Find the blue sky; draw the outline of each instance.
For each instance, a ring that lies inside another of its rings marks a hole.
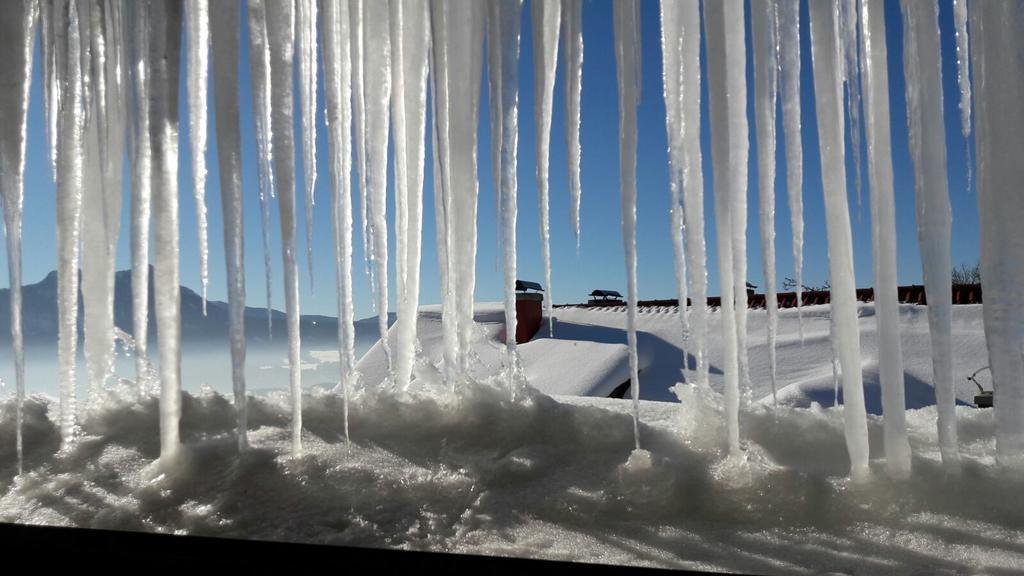
[[[551,233],[554,302],[581,302],[592,288],[624,290],[626,284],[619,199],[618,118],[611,1],[586,0],[583,13],[584,57],[582,100],[582,248],[578,254],[569,219],[569,197],[565,139],[563,71],[559,69],[551,142]],[[641,1],[642,93],[639,110],[638,189],[639,295],[641,299],[675,297],[672,248],[669,236],[669,197],[664,103],[662,99],[659,3],[653,0]],[[39,55],[37,47],[29,113],[25,201],[24,276],[28,283],[37,281],[56,266],[54,185],[48,164]],[[921,283],[914,208],[913,167],[909,156],[902,65],[902,20],[897,2],[886,5],[900,284]],[[939,2],[949,186],[953,212],[953,263],[975,263],[978,253],[977,197],[967,189],[965,142],[960,134],[952,6]],[[528,0],[523,11],[520,85],[519,216],[519,278],[542,280],[536,182],[532,36]],[[805,284],[821,284],[829,275],[806,1],[801,8],[803,141],[804,147]],[[316,206],[314,220],[315,290],[311,290],[303,259],[300,266],[301,312],[335,314],[336,304],[329,208],[328,152],[321,82],[318,115]],[[247,289],[249,306],[263,306],[265,299],[257,188],[255,142],[245,28],[242,32],[241,93]],[[494,301],[502,298],[487,115],[487,81],[483,81],[480,116],[477,301]],[[180,165],[182,283],[198,290],[199,272],[183,79],[182,83]],[[211,88],[208,192],[211,299],[226,299],[222,222]],[[866,173],[860,206],[853,183],[852,160],[848,152],[849,199],[858,287],[872,285],[869,195]],[[763,285],[757,214],[757,175],[748,9],[747,30],[750,143],[748,252],[749,282]],[[427,137],[421,303],[439,302],[439,283],[434,238],[430,145]],[[777,262],[778,280],[794,275],[780,123],[776,191]],[[718,294],[706,78],[702,91],[706,216],[710,294]],[[357,219],[354,266],[356,309],[358,317],[374,314]],[[274,306],[283,308],[280,246],[275,203],[271,228]],[[128,188],[117,261],[119,270],[130,267]],[[296,149],[299,177],[296,185],[302,213],[301,144]],[[393,209],[392,172],[389,167],[389,213]],[[392,277],[394,237],[393,223],[390,236]],[[304,233],[299,229],[299,248],[305,252]],[[299,142],[299,119],[296,109],[296,138]],[[353,208],[358,219],[358,197]]]

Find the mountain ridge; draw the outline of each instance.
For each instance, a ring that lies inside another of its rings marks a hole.
[[[57,300],[57,271],[52,271],[37,283],[22,285],[23,309],[23,330],[26,343],[56,342],[58,333]],[[221,301],[207,300],[207,314],[203,315],[202,298],[196,291],[181,285],[182,340],[187,341],[213,341],[228,342],[228,303]],[[275,309],[271,310],[272,328],[268,332],[267,309],[247,306],[245,312],[245,330],[247,342],[287,342],[286,313]],[[114,318],[116,327],[132,335],[132,281],[130,269],[115,272]],[[323,315],[301,315],[300,330],[303,339],[316,341],[337,340],[337,318]],[[0,342],[10,342],[10,288],[2,288],[0,292]],[[154,269],[149,266],[149,313],[148,332],[152,342],[156,337],[153,288],[154,284]],[[82,334],[82,297],[79,291],[79,338]],[[376,317],[356,321],[357,323],[376,322]]]

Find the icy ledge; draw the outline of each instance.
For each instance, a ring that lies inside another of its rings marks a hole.
[[[356,391],[350,405],[351,447],[344,446],[340,396],[312,390],[303,402],[305,456],[290,458],[290,400],[286,393],[249,398],[250,451],[240,456],[234,436],[234,411],[228,398],[212,392],[183,398],[181,464],[165,474],[153,467],[159,453],[157,400],[112,401],[82,418],[82,437],[70,452],[60,453],[56,400],[34,395],[26,405],[25,447],[26,473],[14,481],[14,401],[0,403],[0,522],[38,523],[354,545],[364,545],[767,573],[834,570],[891,573],[982,570],[987,566],[1024,570],[1018,527],[1024,515],[1024,479],[994,466],[994,423],[991,411],[958,408],[965,473],[957,479],[942,473],[932,408],[908,411],[909,440],[914,448],[913,476],[904,483],[892,483],[884,472],[884,460],[871,460],[872,478],[859,486],[849,483],[841,410],[754,407],[740,416],[750,435],[745,468],[725,466],[720,396],[706,388],[677,388],[682,403],[642,402],[642,441],[647,451],[634,453],[629,401],[530,395],[522,402],[508,403],[503,381],[468,388],[457,401],[450,401],[439,383],[403,396]],[[872,456],[881,455],[881,420],[868,416]]]

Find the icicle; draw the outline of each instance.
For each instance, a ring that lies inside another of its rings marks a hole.
[[[371,275],[371,284],[374,280],[370,266],[372,238],[369,232],[368,206],[369,202],[366,196],[367,187],[366,178],[366,123],[363,85],[364,79],[363,55],[364,49],[364,0],[350,0],[351,36],[350,36],[353,70],[353,87],[356,157],[358,169],[358,186],[360,201],[361,225],[361,235],[363,242],[364,261],[367,273]]]
[[[953,11],[954,11],[957,59],[957,79],[960,92],[959,107],[961,122],[961,131],[965,141],[965,152],[967,175],[967,189],[969,192],[972,186],[973,164],[971,156],[970,136],[971,130],[971,107],[972,101],[970,75],[970,54],[969,45],[967,0],[953,0]]]
[[[445,339],[449,345],[454,344],[454,350],[446,349],[446,366],[455,369],[454,377],[449,375],[451,387],[469,380],[469,363],[474,321],[476,222],[478,186],[477,175],[477,127],[479,108],[479,87],[482,68],[482,48],[485,23],[483,3],[470,0],[436,0],[431,3],[431,27],[433,42],[433,74],[437,136],[443,200],[439,207],[444,210],[445,253],[447,271],[443,281],[446,294],[445,314],[454,313],[454,318],[447,322]]]
[[[193,182],[193,190],[195,199],[201,286],[204,316],[206,311],[208,280],[207,214],[205,200],[206,178],[207,118],[207,99],[210,37],[208,0],[185,0],[187,43],[187,63],[188,75],[187,90]]]
[[[352,140],[352,106],[351,102],[352,78],[349,2],[345,0],[325,0],[322,20],[324,41],[323,54],[328,133],[331,158],[330,171],[332,182],[332,214],[336,260],[338,311],[338,336],[340,363],[339,386],[343,399],[343,416],[346,441],[349,441],[348,416],[349,392],[357,377],[356,369],[352,269],[352,213],[351,200]]]
[[[769,359],[769,377],[772,389],[773,404],[777,405],[776,358],[777,310],[775,256],[775,188],[776,110],[778,87],[778,40],[776,5],[775,0],[765,0],[751,4],[754,50],[755,104],[757,135],[757,155],[759,182],[759,199],[760,233],[766,309],[768,319],[767,340]]]
[[[700,51],[701,37],[699,3],[695,0],[680,1],[675,12],[673,28],[678,30],[679,40],[670,44],[677,47],[680,88],[679,92],[680,136],[678,144],[681,150],[681,178],[684,207],[686,266],[692,295],[689,326],[689,348],[696,358],[696,381],[706,383],[708,371],[706,358],[707,336],[707,280],[704,223],[704,186],[700,137],[700,98]],[[681,306],[686,301],[680,296]]]
[[[148,60],[149,42],[148,3],[134,2],[130,4],[132,26],[130,75],[133,101],[131,214],[132,302],[132,324],[137,385],[140,391],[150,386],[152,373],[148,357],[149,310],[149,243],[151,219],[152,149],[150,134],[149,98],[150,74]]]
[[[22,253],[22,213],[23,209],[27,114],[32,73],[32,62],[38,4],[35,0],[24,0],[11,4],[4,19],[0,20],[0,52],[5,56],[0,62],[0,76],[6,80],[0,84],[0,122],[5,128],[0,139],[0,206],[2,206],[9,276],[10,325],[15,365],[16,387],[16,451],[19,476],[23,471],[23,409],[25,394],[24,354],[22,330],[22,295],[21,291]]]
[[[549,179],[550,138],[554,88],[557,68],[558,39],[560,28],[561,4],[558,0],[530,2],[533,31],[533,45],[535,80],[534,85],[537,161],[537,179],[542,259],[544,270],[544,284],[547,291],[544,301],[544,315],[548,318],[549,335],[553,335],[553,288],[551,284],[551,267],[549,221]]]
[[[317,41],[316,27],[317,19],[317,2],[310,0],[300,0],[296,2],[297,8],[297,39],[302,127],[304,180],[306,196],[305,203],[307,261],[311,290],[314,284],[313,241],[313,209],[315,205],[315,185],[317,177],[316,154],[316,138],[317,78],[316,69]]]
[[[835,333],[831,336],[837,340],[843,384],[845,432],[851,463],[851,476],[858,481],[868,476],[868,442],[854,281],[851,232],[846,196],[842,112],[842,81],[840,64],[842,56],[837,16],[831,3],[812,3],[810,7],[812,56],[821,157],[829,257],[831,293],[831,310],[835,317]]]
[[[235,405],[238,446],[240,451],[247,447],[247,409],[245,367],[246,348],[245,337],[245,295],[244,240],[238,69],[240,44],[240,8],[238,2],[228,2],[213,11],[210,20],[211,28],[219,32],[212,37],[217,143],[223,221],[228,297],[229,333],[232,365],[232,381]]]
[[[177,178],[179,122],[178,107],[182,5],[174,0],[157,0],[150,3],[148,68],[150,75],[150,131],[153,167],[152,184],[155,272],[153,284],[160,363],[160,422],[161,460],[167,462],[174,458],[180,449],[179,428],[181,413],[180,351],[181,331],[179,257],[178,182]]]
[[[974,35],[971,63],[974,72],[975,124],[978,161],[977,182],[981,237],[981,275],[985,301],[983,310],[986,341],[996,397],[995,410],[997,459],[1002,465],[1024,467],[1024,369],[1024,358],[1021,354],[1024,332],[1024,261],[1020,257],[1024,241],[1024,196],[1020,192],[1020,184],[1024,179],[1024,165],[1017,154],[1006,153],[1024,148],[1024,113],[1020,105],[1024,87],[1024,62],[1019,58],[1024,51],[1024,25],[1017,2],[985,1],[970,2],[970,25]]]
[[[104,48],[92,51],[92,64],[97,86],[103,86],[103,92],[95,94],[93,99],[92,120],[86,131],[86,183],[83,200],[82,259],[81,287],[84,307],[84,349],[89,376],[91,404],[100,399],[108,378],[112,375],[115,349],[114,324],[114,282],[117,242],[119,237],[123,190],[122,175],[126,113],[126,83],[122,73],[123,25],[122,3],[110,2],[96,19],[92,35],[103,37],[95,43]]]
[[[272,338],[272,269],[270,247],[270,212],[269,199],[274,193],[275,186],[271,148],[273,139],[270,97],[271,91],[269,48],[267,40],[266,10],[263,0],[248,0],[248,14],[247,18],[253,103],[256,131],[260,211],[268,330],[268,338]]]
[[[58,318],[58,350],[60,398],[60,422],[62,445],[66,447],[73,441],[76,423],[75,361],[78,336],[77,332],[81,214],[84,172],[83,168],[85,119],[82,59],[83,44],[89,41],[83,37],[77,3],[69,3],[66,24],[67,35],[61,39],[58,49],[62,51],[66,48],[66,65],[60,70],[61,97],[57,178]],[[64,12],[58,15],[58,27],[64,27]]]
[[[518,66],[519,56],[522,0],[492,0],[488,5],[488,45],[490,85],[490,106],[493,122],[491,142],[495,164],[495,184],[500,200],[498,223],[500,227],[503,251],[505,330],[507,384],[510,394],[514,394],[516,370],[519,364],[516,342],[517,321],[515,284],[517,273],[517,240],[516,233],[517,213],[518,91]]]
[[[873,251],[875,317],[878,333],[879,373],[881,387],[886,461],[890,476],[897,479],[908,478],[911,467],[911,455],[906,426],[903,367],[899,326],[899,305],[897,292],[896,233],[890,127],[888,66],[883,0],[860,0],[861,71],[868,157]]]
[[[745,284],[734,265],[735,253],[744,250],[744,245],[737,246],[732,228],[739,225],[732,213],[737,210],[745,211],[745,201],[737,202],[732,198],[734,190],[746,185],[744,161],[742,183],[732,181],[738,178],[734,147],[746,150],[745,91],[739,91],[735,84],[740,78],[727,74],[728,69],[744,70],[744,51],[736,49],[735,29],[729,35],[727,23],[731,19],[735,20],[743,7],[738,0],[704,3],[704,20],[707,49],[708,87],[710,103],[716,234],[718,242],[719,278],[721,294],[721,316],[723,351],[723,368],[725,383],[725,413],[730,457],[740,457],[739,430],[740,383],[742,376],[740,360],[739,316],[736,312],[740,306],[745,306]],[[740,292],[744,295],[744,303],[737,302]],[[744,287],[742,291],[736,291],[737,286]],[[739,14],[739,23],[744,21]]]
[[[802,296],[803,240],[803,206],[802,197],[803,175],[803,160],[801,126],[800,77],[801,58],[800,53],[799,0],[779,0],[779,31],[781,91],[786,163],[786,174],[792,235],[792,243],[799,337],[803,343]]]
[[[291,447],[294,456],[301,456],[302,400],[300,353],[300,314],[298,294],[298,273],[296,247],[294,130],[293,125],[294,98],[292,89],[295,21],[294,6],[291,2],[272,2],[266,2],[267,43],[270,53],[271,99],[270,109],[274,128],[272,146],[276,191],[279,203],[288,341],[289,383],[292,405]]]
[[[909,2],[901,0],[904,22],[904,64],[909,138],[911,155],[914,164],[918,235],[926,294],[932,356],[933,377],[936,399],[939,444],[944,465],[951,470],[959,469],[955,391],[952,362],[951,229],[951,212],[946,175],[946,155],[938,16],[938,5],[934,2]]]
[[[839,9],[839,17],[842,37],[844,82],[846,87],[846,107],[849,124],[858,211],[858,219],[862,202],[861,124],[860,119],[861,92],[859,72],[857,33],[858,27],[857,0],[840,0]]]
[[[447,231],[448,211],[448,195],[445,191],[450,188],[451,182],[443,168],[447,166],[448,126],[446,109],[439,106],[438,101],[444,98],[447,103],[447,79],[438,77],[445,73],[444,64],[446,56],[436,35],[441,27],[436,24],[432,6],[431,21],[431,34],[434,39],[430,55],[430,67],[432,118],[431,134],[432,142],[433,181],[435,216],[435,237],[441,288],[442,330],[443,348],[442,371],[445,381],[454,386],[455,359],[457,354],[457,341],[454,296],[449,273],[449,236]],[[445,150],[441,148],[442,139],[445,143]]]
[[[392,108],[394,136],[394,156],[396,191],[396,241],[398,314],[396,326],[397,335],[396,386],[402,389],[407,388],[411,380],[415,351],[419,290],[422,225],[422,196],[424,177],[424,135],[426,115],[428,56],[430,44],[429,7],[420,0],[396,0],[391,3],[390,23],[394,64],[392,68],[393,89]]]
[[[58,68],[58,62],[63,63],[66,53],[61,51],[66,42],[67,27],[62,15],[67,8],[67,0],[44,0],[39,3],[40,15],[42,70],[47,141],[51,168],[54,179],[57,175],[58,132],[60,113],[61,81],[64,72]],[[63,23],[63,28],[57,25]]]
[[[376,308],[381,343],[387,362],[389,376],[393,374],[393,366],[388,335],[388,251],[386,198],[387,186],[387,148],[389,124],[388,108],[391,98],[391,69],[390,20],[387,3],[382,2],[363,2],[360,18],[362,23],[363,49],[361,53],[363,70],[372,70],[373,74],[365,74],[361,86],[364,105],[364,121],[362,130],[365,135],[365,178],[360,178],[366,188],[363,194],[367,199],[369,212],[370,259],[374,267],[374,285]]]
[[[581,161],[580,128],[580,109],[584,48],[582,32],[582,0],[562,0],[562,29],[564,68],[566,72],[565,91],[566,110],[565,114],[566,128],[566,139],[569,163],[570,203],[570,217],[574,232],[578,252],[580,248],[580,215],[581,193],[580,165]]]
[[[640,96],[640,80],[641,70],[639,4],[636,0],[621,0],[614,4],[614,30],[620,118],[620,177],[623,239],[626,256],[627,287],[627,337],[628,341],[635,448],[640,450],[639,429],[639,388],[636,326],[637,298],[636,205],[637,201],[636,174],[637,124],[636,112]]]
[[[682,180],[684,163],[682,142],[684,126],[681,114],[683,86],[681,77],[682,73],[683,27],[682,16],[683,4],[674,0],[661,0],[661,36],[663,59],[663,95],[665,100],[667,137],[669,146],[670,188],[671,195],[670,208],[670,232],[673,246],[678,300],[678,313],[681,326],[681,336],[684,341],[688,340],[689,327],[686,304],[688,297],[686,257],[684,246],[685,224],[685,212],[681,196],[683,184]],[[686,353],[684,348],[683,353],[685,361]]]

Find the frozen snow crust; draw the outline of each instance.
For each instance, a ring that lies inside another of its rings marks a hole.
[[[455,396],[425,375],[406,394],[366,388],[354,392],[350,406],[351,445],[344,442],[341,396],[315,390],[303,399],[303,457],[290,458],[290,402],[286,392],[249,397],[249,451],[239,454],[230,399],[211,391],[183,397],[181,457],[170,467],[159,469],[158,399],[111,395],[100,407],[84,414],[76,443],[61,453],[56,399],[31,395],[25,409],[25,474],[15,480],[14,401],[0,404],[0,521],[489,554],[765,573],[824,571],[871,574],[1024,570],[1020,528],[1024,525],[1024,477],[995,465],[994,419],[991,411],[957,407],[964,469],[959,478],[942,472],[933,407],[907,412],[914,459],[911,479],[895,484],[884,471],[881,420],[868,416],[872,474],[866,483],[850,483],[841,409],[754,406],[741,414],[745,461],[727,460],[720,395],[705,387],[676,386],[681,403],[641,402],[641,451],[634,452],[629,401],[549,396],[524,388],[509,402],[504,378],[465,384]]]

